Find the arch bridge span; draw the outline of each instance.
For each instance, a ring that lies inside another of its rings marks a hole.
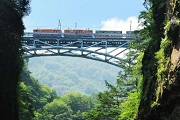
[[[23,57],[26,58],[36,57],[45,56],[63,56],[80,57],[94,60],[98,61],[105,62],[112,65],[117,66],[122,59],[121,56],[122,53],[127,50],[127,44],[131,42],[133,38],[125,38],[127,37],[119,38],[93,38],[69,37],[46,37],[38,38],[33,36],[34,33],[27,33],[23,36],[23,40],[22,42],[24,50],[24,54]]]

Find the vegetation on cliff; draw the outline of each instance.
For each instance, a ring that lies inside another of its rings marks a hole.
[[[56,91],[52,90],[48,87],[39,83],[38,81],[31,76],[29,70],[28,72],[27,67],[26,65],[23,69],[21,76],[22,78],[22,82],[20,83],[19,90],[19,119],[22,120],[53,120],[51,119],[57,120],[61,119],[62,120],[85,120],[84,113],[89,111],[90,110],[95,107],[96,103],[94,97],[89,96],[80,94],[78,93],[66,93],[65,95],[61,96],[57,96]]]
[[[21,37],[23,34],[24,27],[23,25],[22,18],[23,16],[28,14],[29,12],[29,0],[0,0],[0,56],[1,54],[0,61],[0,92],[1,90],[0,99],[0,104],[1,102],[0,111],[0,119],[3,120],[17,120],[18,118],[18,107],[17,103],[18,99],[18,89],[17,91],[19,78],[22,67],[22,54],[21,41]]]
[[[0,55],[0,86],[1,90],[0,101],[1,105],[0,110],[0,119],[13,120],[21,119],[24,120],[28,119],[36,120],[40,119],[49,120],[53,119],[84,120],[101,120],[105,119],[112,120],[130,120],[134,119],[141,120],[180,120],[180,105],[179,101],[180,85],[180,28],[180,0],[145,0],[144,3],[146,10],[141,12],[139,18],[143,20],[142,24],[144,28],[138,32],[139,36],[135,41],[131,43],[127,59],[121,61],[120,65],[123,70],[119,74],[116,84],[113,85],[106,81],[107,91],[101,92],[97,95],[97,100],[90,96],[72,93],[69,93],[63,96],[58,97],[55,91],[38,83],[38,81],[31,77],[25,65],[22,75],[23,82],[19,82],[19,76],[23,65],[22,58],[22,54],[21,37],[23,34],[24,27],[21,18],[29,13],[29,0],[1,0],[0,3]],[[17,90],[19,84],[19,92]]]
[[[180,11],[179,0],[169,0],[171,1],[163,0],[149,0],[145,1],[146,11],[142,12],[140,16],[146,20],[143,23],[145,27],[141,32],[141,36],[144,36],[144,39],[149,39],[149,42],[146,49],[145,48],[144,55],[142,61],[142,70],[143,78],[142,87],[141,98],[138,115],[137,119],[142,120],[149,120],[156,119],[160,120],[171,119],[176,120],[180,119],[178,114],[179,102],[178,103],[180,89],[179,88],[179,58],[179,44],[180,24],[179,20],[180,16],[179,9]]]
[[[180,118],[179,114],[180,112],[179,94],[180,90],[179,86],[180,74],[180,65],[179,61],[180,59],[179,55],[180,43],[179,44],[180,38],[180,1],[178,0],[172,0],[168,1],[162,0],[149,0],[144,3],[146,10],[141,12],[139,17],[142,21],[143,29],[138,32],[139,36],[137,40],[133,43],[131,47],[137,53],[132,55],[135,59],[132,59],[131,62],[134,63],[127,72],[126,77],[129,80],[134,80],[138,83],[134,90],[129,92],[127,97],[121,102],[116,110],[118,111],[117,114],[112,114],[116,116],[116,117],[110,115],[100,113],[100,118],[98,118],[98,112],[93,112],[97,114],[89,114],[93,117],[96,115],[94,119],[102,119],[104,117],[110,117],[107,119],[114,119],[125,120],[129,119],[131,120],[135,119],[142,120],[179,120]],[[110,110],[107,112],[101,112],[104,113],[108,113]],[[142,40],[144,42],[138,42]],[[136,59],[136,55],[139,55]],[[124,65],[128,65],[128,61],[127,63]],[[108,107],[109,109],[112,107]],[[138,44],[134,43],[140,43]],[[122,79],[125,80],[125,78]],[[103,105],[103,103],[100,104]],[[102,115],[107,115],[103,116]]]

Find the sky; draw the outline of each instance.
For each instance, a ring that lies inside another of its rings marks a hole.
[[[138,28],[138,17],[141,11],[145,10],[143,4],[144,0],[31,0],[31,13],[23,19],[26,28],[25,32],[32,32],[33,29],[56,29],[58,28],[59,20],[60,20],[62,30],[67,29],[81,29],[102,30],[119,30],[123,31],[124,34],[126,30],[127,31],[130,30],[130,23],[131,25],[131,30],[139,29]]]

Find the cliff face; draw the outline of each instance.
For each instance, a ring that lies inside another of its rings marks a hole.
[[[150,31],[152,34],[151,39],[147,48],[144,53],[144,56],[142,60],[142,65],[143,83],[142,88],[143,86],[137,120],[180,120],[180,0],[150,0],[150,4],[152,4],[150,8],[152,13],[152,18],[154,22],[152,31]]]

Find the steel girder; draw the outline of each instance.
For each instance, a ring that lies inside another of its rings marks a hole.
[[[53,39],[45,38],[33,38],[32,36],[30,37],[24,37],[22,42],[24,50],[24,54],[23,57],[26,58],[36,57],[45,56],[63,56],[80,57],[94,60],[98,61],[105,62],[112,65],[118,66],[119,62],[123,59],[118,55],[120,54],[127,50],[126,46],[132,40],[126,39],[120,39],[122,40],[116,39],[95,39],[89,38],[84,39],[84,38],[69,39],[69,40],[65,38],[64,40],[57,38],[51,38]]]

